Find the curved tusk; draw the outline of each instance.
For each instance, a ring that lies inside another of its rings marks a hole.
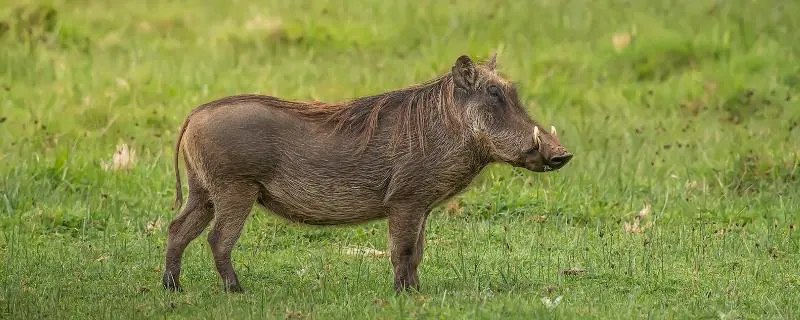
[[[557,136],[557,132],[555,126],[552,126],[551,124],[551,135],[556,136]]]
[[[536,148],[538,148],[540,145],[541,144],[540,131],[538,127],[539,126],[534,126],[533,141]]]

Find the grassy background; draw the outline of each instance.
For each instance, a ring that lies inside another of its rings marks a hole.
[[[0,318],[392,318],[415,317],[449,318],[544,317],[575,318],[797,318],[800,301],[800,237],[796,231],[800,216],[800,111],[798,91],[800,84],[800,3],[788,1],[588,1],[258,1],[1,1],[0,9]],[[255,92],[296,99],[342,100],[421,82],[448,70],[460,53],[483,59],[498,49],[501,72],[521,84],[522,96],[534,118],[557,125],[564,144],[577,155],[561,172],[539,175],[498,165],[485,170],[471,189],[431,216],[421,274],[422,294],[395,296],[387,257],[346,254],[347,245],[386,250],[385,221],[350,228],[313,228],[288,224],[257,208],[233,256],[247,294],[224,295],[203,235],[185,253],[182,295],[163,292],[160,282],[166,226],[172,217],[174,138],[183,119],[194,106],[226,95]],[[138,160],[133,170],[104,170],[120,142],[136,150]],[[639,232],[625,231],[646,203],[653,205]],[[632,36],[630,46],[616,51],[611,40],[618,33]],[[561,303],[548,305],[541,298],[558,299]]]

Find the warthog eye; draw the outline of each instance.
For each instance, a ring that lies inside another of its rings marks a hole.
[[[499,97],[500,93],[500,89],[495,85],[491,85],[487,88],[487,92],[490,96],[495,97]]]

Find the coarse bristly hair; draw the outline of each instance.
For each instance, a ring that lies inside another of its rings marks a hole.
[[[428,81],[383,93],[357,98],[341,103],[329,103],[318,101],[294,101],[258,94],[245,94],[227,97],[211,102],[197,108],[194,112],[211,107],[251,101],[261,103],[281,110],[285,110],[309,120],[334,124],[333,132],[347,131],[355,134],[362,150],[366,147],[378,126],[380,117],[393,110],[398,118],[393,121],[396,125],[392,127],[391,145],[396,148],[402,140],[411,143],[416,137],[419,148],[423,148],[425,143],[423,131],[426,126],[435,125],[442,125],[446,128],[455,128],[461,122],[454,104],[453,93],[454,88],[452,75],[448,72]]]
[[[352,99],[344,102],[330,103],[319,101],[293,101],[271,96],[256,94],[245,94],[223,98],[198,107],[195,111],[209,107],[248,101],[256,102],[287,111],[309,120],[335,124],[331,133],[344,131],[354,134],[359,144],[359,151],[364,151],[379,125],[379,119],[387,113],[394,111],[398,119],[393,119],[395,124],[391,129],[391,146],[396,149],[402,141],[412,146],[412,141],[416,138],[418,147],[424,152],[425,138],[424,129],[428,126],[439,125],[448,130],[457,128],[464,125],[454,101],[454,85],[452,72],[447,72],[430,80],[403,88],[397,89],[382,93]],[[481,61],[476,66],[496,73],[496,55],[487,60]]]
[[[309,119],[334,123],[336,131],[348,131],[356,134],[363,149],[370,140],[379,124],[379,119],[388,112],[395,111],[398,118],[393,121],[398,125],[393,128],[391,140],[393,146],[397,146],[401,141],[406,140],[409,144],[415,137],[421,149],[425,143],[423,129],[430,125],[441,124],[448,128],[461,123],[453,100],[453,83],[451,74],[447,73],[426,82],[387,92],[353,99],[342,103],[327,103],[316,101],[311,102],[273,101],[271,105],[283,109],[289,110],[296,114]]]

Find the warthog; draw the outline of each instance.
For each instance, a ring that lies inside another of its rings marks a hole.
[[[179,278],[183,251],[215,217],[216,221],[208,235],[208,242],[225,291],[243,291],[231,261],[231,252],[255,203],[288,220],[309,225],[338,225],[362,223],[386,217],[388,221],[388,236],[395,290],[419,289],[418,267],[422,259],[426,219],[433,208],[465,189],[479,172],[490,163],[500,162],[538,172],[558,170],[574,156],[559,143],[554,127],[547,131],[529,117],[519,99],[514,85],[496,72],[496,55],[479,64],[464,55],[457,58],[450,71],[425,83],[337,104],[289,101],[262,95],[240,95],[227,97],[199,106],[190,113],[181,127],[175,150],[176,190],[175,208],[183,204],[178,158],[182,149],[189,188],[188,200],[183,210],[169,225],[163,286],[171,290],[180,290]]]

